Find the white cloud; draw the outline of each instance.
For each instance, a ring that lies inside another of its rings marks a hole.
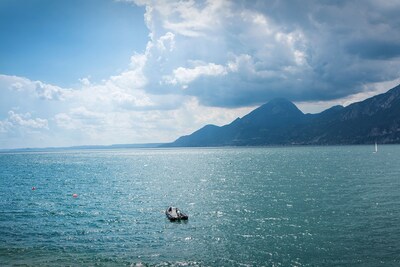
[[[289,30],[276,23],[267,16],[257,10],[249,9],[235,2],[227,1],[133,1],[139,5],[146,5],[145,20],[150,32],[151,40],[147,46],[141,70],[147,81],[144,85],[143,89],[154,94],[182,94],[198,97],[202,104],[214,106],[236,106],[240,99],[248,98],[247,93],[251,89],[253,98],[243,102],[255,104],[264,102],[283,88],[291,88],[287,82],[309,74],[309,56],[306,50],[308,40],[300,29]],[[282,80],[280,88],[275,88],[279,80]],[[274,85],[267,87],[261,83]],[[218,86],[218,94],[213,88]],[[226,94],[230,94],[227,100]]]
[[[297,102],[302,110],[315,110],[359,100],[388,89],[399,80],[400,54],[396,48],[400,36],[396,10],[398,5],[379,4],[375,1],[367,1],[364,6],[351,1],[329,3],[288,1],[198,1],[136,0],[136,4],[147,8],[144,16],[150,37],[143,53],[134,53],[127,68],[116,75],[97,83],[91,81],[90,76],[80,79],[75,88],[63,88],[56,85],[15,76],[0,75],[0,132],[2,136],[13,131],[50,131],[64,139],[56,139],[64,145],[85,144],[158,142],[171,141],[183,134],[187,134],[209,123],[223,125],[246,113],[256,106],[276,97],[285,97]],[[19,146],[17,139],[13,146]]]
[[[111,113],[102,112],[98,112],[90,110],[83,106],[74,108],[64,113],[59,113],[54,116],[54,120],[57,126],[62,129],[72,131],[81,136],[87,136],[84,139],[94,138],[95,136],[99,136],[105,133],[109,127],[112,127],[112,123],[110,124],[107,123],[107,117]]]
[[[368,2],[362,6],[358,2],[328,3],[311,2],[265,1],[243,2],[227,1],[152,1],[133,1],[138,5],[146,6],[146,24],[149,28],[151,39],[145,54],[146,62],[143,68],[143,74],[149,79],[143,89],[154,94],[183,94],[197,97],[201,104],[215,106],[231,106],[261,104],[275,97],[285,97],[295,101],[323,101],[344,97],[363,91],[363,85],[373,82],[380,82],[398,77],[400,61],[395,58],[400,56],[396,19],[389,19],[394,17],[394,11],[390,12],[386,5]],[[387,59],[390,64],[383,61],[371,61],[371,59]],[[190,62],[202,62],[202,65],[194,66]],[[211,69],[212,63],[219,69]]]
[[[15,126],[20,126],[35,129],[48,129],[48,120],[39,118],[31,119],[31,115],[30,113],[20,114],[16,113],[13,111],[9,111],[9,118],[8,120],[11,124]]]
[[[0,74],[0,86],[12,91],[19,93],[26,93],[31,94],[41,99],[46,100],[62,100],[67,97],[71,94],[71,89],[64,89],[58,86],[46,83],[39,81],[33,81],[23,77],[4,75]]]
[[[31,118],[31,114],[28,112],[23,114],[21,113],[16,113],[15,111],[11,110],[8,113],[8,117],[4,120],[0,122],[0,131],[2,132],[6,132],[14,130],[16,128],[25,128],[29,130],[42,129],[49,129],[48,127],[48,123],[47,119],[37,118]]]
[[[160,51],[168,50],[169,51],[173,51],[175,45],[175,41],[174,39],[175,35],[173,33],[169,32],[168,31],[165,35],[160,37],[157,41],[157,46]]]
[[[79,79],[79,80],[83,86],[89,86],[91,85],[90,78],[91,77],[86,77]]]
[[[53,142],[49,136],[54,129],[51,128],[47,119],[33,116],[29,112],[23,113],[18,112],[14,110],[7,111],[7,117],[0,121],[0,148],[10,148],[33,147],[43,147],[47,146]],[[59,135],[62,133],[58,133]]]
[[[188,68],[180,67],[174,70],[172,76],[164,76],[164,79],[167,84],[175,85],[180,84],[186,87],[189,84],[196,79],[203,76],[219,76],[227,74],[226,67],[212,63],[205,64],[199,63],[203,65],[198,65],[192,68]]]
[[[229,15],[229,7],[231,3],[225,0],[209,1],[202,3],[193,0],[185,1],[151,1],[153,0],[145,1],[138,0],[140,1],[134,1],[137,5],[146,6],[146,12],[145,19],[148,26],[151,31],[151,37],[155,30],[156,24],[160,23],[164,29],[183,36],[192,37],[207,36],[208,32],[217,30],[219,26],[223,23],[221,16],[222,13],[225,16]]]
[[[166,142],[172,141],[183,134],[187,134],[209,123],[221,125],[228,123],[234,119],[247,113],[251,108],[234,109],[214,108],[201,106],[195,98],[191,97],[184,100],[178,108],[166,110],[116,110],[112,112],[107,112],[90,110],[85,107],[81,107],[69,110],[63,113],[56,114],[53,118],[58,128],[66,134],[69,132],[79,135],[81,140],[85,140],[86,144],[107,143],[105,144],[120,143]]]
[[[35,86],[34,82],[33,82],[26,78],[15,76],[6,75],[0,74],[0,85],[2,89],[4,88],[10,90],[19,92],[21,91],[30,90],[34,90]]]
[[[68,91],[57,86],[52,85],[40,82],[41,81],[36,81],[35,83],[36,87],[35,89],[38,96],[43,99],[50,100],[61,100],[64,98]]]

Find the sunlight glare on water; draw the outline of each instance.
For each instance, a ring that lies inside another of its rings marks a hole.
[[[334,265],[361,266],[395,266],[400,264],[400,146],[381,146],[379,153],[374,154],[370,146],[343,146],[335,147],[214,148],[204,149],[141,149],[95,150],[19,153],[0,153],[0,262],[5,265],[38,265],[59,266],[72,265],[139,266],[143,265],[174,266],[235,266],[239,265],[258,266],[330,266]],[[187,222],[168,222],[163,211],[170,205],[177,206],[190,216]]]

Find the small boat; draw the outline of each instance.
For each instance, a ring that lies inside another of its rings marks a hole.
[[[377,141],[376,143],[375,141],[375,149],[373,153],[377,153],[378,151]]]
[[[188,215],[182,212],[181,212],[178,208],[169,206],[171,207],[167,208],[166,212],[165,212],[167,217],[170,221],[183,220],[188,220]]]

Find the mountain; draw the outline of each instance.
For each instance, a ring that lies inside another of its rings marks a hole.
[[[235,146],[291,145],[324,145],[347,144],[363,144],[376,142],[383,143],[400,143],[400,85],[385,93],[372,97],[361,102],[354,103],[346,107],[336,106],[317,114],[304,114],[290,101],[283,99],[274,99],[249,113],[242,118],[238,118],[229,124],[223,126],[207,125],[191,134],[186,136],[182,136],[172,143],[167,144],[163,146],[182,147]]]

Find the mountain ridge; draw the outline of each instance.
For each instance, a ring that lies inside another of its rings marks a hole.
[[[368,144],[377,141],[381,143],[400,143],[400,84],[384,93],[374,96],[359,102],[353,103],[346,107],[338,105],[332,107],[317,114],[305,114],[294,104],[288,100],[281,98],[274,99],[260,106],[241,118],[236,119],[230,123],[222,126],[209,124],[203,127],[189,135],[182,136],[173,142],[162,145],[168,147],[187,147],[234,146],[295,145],[330,145],[353,144]]]

